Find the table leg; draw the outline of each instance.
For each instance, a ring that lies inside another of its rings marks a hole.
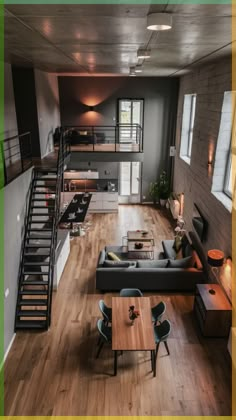
[[[117,352],[115,349],[114,354],[114,376],[118,375],[117,374]]]
[[[156,377],[156,361],[155,352],[153,349],[152,354],[152,358],[153,372],[153,376]]]

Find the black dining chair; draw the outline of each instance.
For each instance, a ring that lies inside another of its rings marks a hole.
[[[103,345],[106,343],[111,343],[112,339],[112,331],[110,326],[105,325],[104,320],[100,319],[97,322],[97,327],[100,335],[99,342],[99,346],[96,354],[96,358],[98,358],[102,349]]]
[[[154,328],[154,334],[156,346],[155,357],[156,359],[158,352],[160,343],[163,342],[167,351],[168,355],[170,355],[169,346],[168,348],[167,339],[169,337],[171,330],[171,324],[169,320],[165,320],[159,325],[155,325]]]
[[[112,308],[108,307],[105,303],[102,299],[98,301],[99,308],[103,316],[103,318],[105,325],[107,325],[112,322]]]
[[[129,288],[125,288],[120,290],[120,297],[141,297],[143,296],[142,292],[138,289]]]

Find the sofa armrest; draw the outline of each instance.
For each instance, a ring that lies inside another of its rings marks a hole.
[[[103,264],[106,258],[106,253],[105,249],[102,249],[102,250],[99,255],[98,260],[97,267],[103,267]]]
[[[165,240],[163,241],[162,242],[163,249],[164,253],[164,256],[165,258],[174,259],[176,258],[176,252],[174,248],[173,249],[174,241],[175,240]]]

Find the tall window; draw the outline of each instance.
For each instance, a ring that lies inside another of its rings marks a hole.
[[[196,94],[188,94],[184,96],[184,105],[183,110],[182,127],[181,138],[180,153],[180,157],[184,160],[190,165],[192,146],[193,133],[195,116],[196,102]]]
[[[224,92],[224,97],[222,107],[220,125],[215,156],[214,169],[212,187],[212,192],[217,199],[229,210],[231,211],[232,206],[233,190],[234,187],[233,162],[236,156],[236,92],[229,92]]]

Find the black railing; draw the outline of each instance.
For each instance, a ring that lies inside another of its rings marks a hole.
[[[79,126],[67,126],[63,127],[64,137],[69,140],[72,151],[81,151],[122,152],[143,152],[143,132],[142,127],[138,124],[117,124],[113,126],[104,125],[104,126],[83,125]]]
[[[70,151],[70,146],[68,140],[64,136],[62,131],[60,135],[57,163],[57,167],[56,174],[57,172],[56,185],[55,199],[54,206],[54,213],[55,215],[53,220],[52,233],[52,239],[50,251],[50,256],[49,260],[50,260],[49,270],[50,274],[49,279],[49,286],[50,290],[48,298],[48,326],[51,322],[51,312],[52,302],[53,284],[54,272],[57,243],[57,231],[60,213],[60,203],[62,186],[63,180],[64,166],[65,158],[69,155]]]
[[[22,134],[13,136],[8,138],[1,141],[1,152],[3,157],[4,169],[4,185],[6,185],[28,169],[33,166],[32,155],[31,132],[27,132]]]

